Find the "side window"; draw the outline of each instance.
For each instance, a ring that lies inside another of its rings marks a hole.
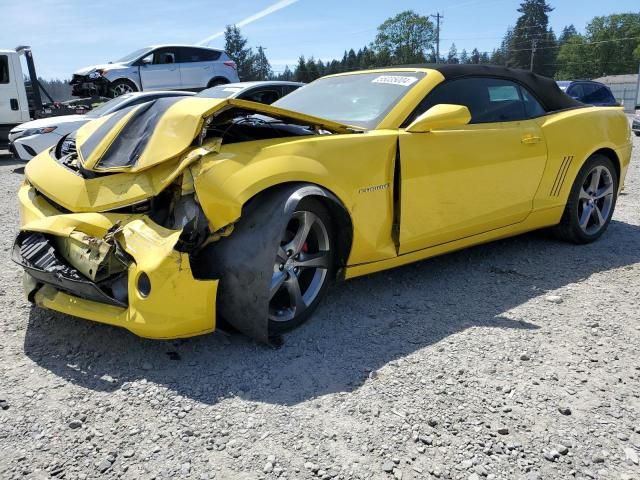
[[[575,85],[571,85],[567,91],[567,95],[568,95],[576,99],[581,100],[584,98],[585,94],[583,84],[573,84]]]
[[[200,51],[200,55],[201,61],[216,61],[220,59],[221,55],[222,52],[214,50],[202,49]]]
[[[241,99],[261,103],[266,104],[270,104],[274,102],[280,98],[280,94],[276,90],[272,89],[253,89],[238,97]]]
[[[284,95],[286,95],[296,90],[301,87],[294,85],[284,85],[283,88]]]
[[[0,55],[0,84],[5,84],[9,83],[10,78],[9,77],[9,73],[8,56],[4,55]]]
[[[611,102],[615,100],[610,92],[608,88],[603,85],[593,84],[589,84],[590,90],[585,96],[583,100],[587,103],[607,103]]]
[[[544,115],[546,112],[543,106],[528,92],[526,88],[520,87],[520,90],[522,94],[523,100],[525,104],[525,108],[526,114],[528,118],[535,118]]]
[[[186,47],[182,47],[179,51],[179,61],[182,63],[190,63],[210,61],[214,61],[219,59],[221,55],[221,52],[213,50],[196,48]]]
[[[477,77],[479,78],[465,78],[448,81],[438,86],[430,93],[425,98],[403,125],[406,126],[417,117],[432,107],[439,104],[453,104],[466,106],[471,114],[471,123],[483,123],[516,121],[541,115],[545,112],[543,107],[527,92],[517,84],[508,80]]]
[[[167,48],[162,48],[154,52],[153,59],[153,65],[166,64],[170,64],[177,63],[177,57],[175,49]]]

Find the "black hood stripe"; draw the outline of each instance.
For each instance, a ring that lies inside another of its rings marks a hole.
[[[115,126],[125,116],[135,109],[135,111],[130,117],[94,167],[106,168],[129,167],[134,166],[142,154],[148,142],[158,123],[167,110],[176,103],[184,99],[184,97],[168,97],[154,100],[135,106],[124,109],[118,112],[111,118],[97,129],[81,146],[82,157],[86,160],[100,142]]]
[[[181,97],[161,98],[144,104],[134,113],[104,154],[95,167],[103,168],[131,167],[135,165],[146,147],[158,123],[169,108],[184,98]]]
[[[119,111],[114,114],[91,134],[80,146],[79,150],[82,158],[85,162],[92,154],[100,142],[115,126],[119,122],[136,107],[132,105],[131,107],[125,108]]]

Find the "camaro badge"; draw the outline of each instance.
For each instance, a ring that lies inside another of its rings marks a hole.
[[[375,192],[375,191],[379,191],[388,189],[390,185],[389,183],[384,183],[386,184],[377,185],[366,187],[360,188],[358,191],[359,194]]]

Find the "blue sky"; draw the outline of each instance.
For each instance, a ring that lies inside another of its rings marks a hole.
[[[220,31],[228,24],[238,23],[275,4],[278,0],[233,0],[229,1],[199,0],[120,0],[98,1],[76,0],[0,0],[0,14],[2,21],[0,32],[0,49],[13,48],[20,44],[32,45],[39,75],[48,78],[69,78],[73,71],[84,66],[114,60],[142,46],[161,43],[195,43]],[[423,15],[443,13],[441,51],[447,52],[453,41],[460,50],[477,47],[482,51],[489,51],[498,45],[507,27],[515,23],[519,0],[279,0],[288,5],[240,28],[252,46],[263,45],[275,71],[283,70],[285,64],[293,64],[300,54],[323,59],[340,58],[345,48],[359,48],[373,40],[377,26],[387,18],[409,8]],[[557,33],[566,25],[572,23],[581,31],[593,16],[640,10],[637,0],[549,0],[555,9],[550,15],[551,25]],[[210,46],[223,47],[223,37],[211,41]]]

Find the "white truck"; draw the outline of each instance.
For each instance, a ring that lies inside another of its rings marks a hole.
[[[20,124],[31,120],[31,113],[27,94],[25,86],[25,78],[22,69],[21,60],[20,56],[28,57],[27,65],[32,64],[31,51],[26,47],[19,47],[18,49],[12,50],[0,50],[0,148],[6,147],[8,143],[8,133],[14,127]],[[35,96],[39,97],[39,92]]]

